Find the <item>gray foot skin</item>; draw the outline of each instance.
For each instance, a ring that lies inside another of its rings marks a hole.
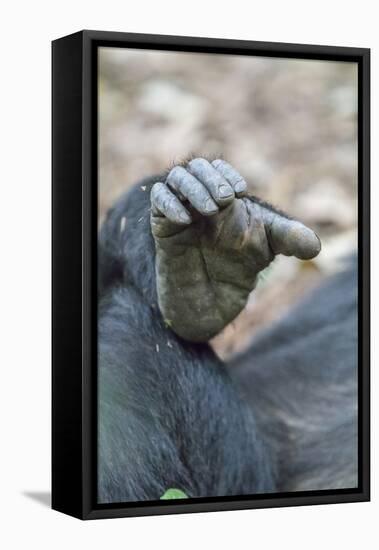
[[[208,161],[202,158],[189,161],[186,167],[176,165],[169,173],[165,182],[154,183],[151,193],[151,225],[156,247],[156,277],[159,307],[167,325],[182,338],[193,342],[205,342],[217,334],[240,313],[256,283],[258,273],[269,265],[277,253],[305,260],[315,257],[321,249],[320,240],[314,232],[298,221],[290,219],[253,197],[247,197],[245,181],[235,169],[223,160]]]

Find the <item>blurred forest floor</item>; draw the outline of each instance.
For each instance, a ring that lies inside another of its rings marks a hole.
[[[213,343],[217,351],[223,358],[244,348],[256,331],[266,326],[281,315],[323,277],[339,269],[342,259],[356,247],[357,235],[357,69],[355,64],[325,61],[275,59],[102,48],[99,62],[99,224],[115,200],[140,178],[163,171],[173,163],[194,154],[200,156],[222,156],[237,168],[249,185],[249,191],[268,201],[313,228],[322,240],[322,251],[316,260],[306,262],[280,257],[265,271],[245,310]]]

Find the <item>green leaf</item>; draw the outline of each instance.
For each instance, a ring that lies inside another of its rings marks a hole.
[[[162,500],[177,499],[181,499],[188,498],[188,496],[182,491],[178,489],[174,488],[170,488],[159,498]]]

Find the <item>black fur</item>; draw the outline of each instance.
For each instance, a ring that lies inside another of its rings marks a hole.
[[[357,293],[357,267],[355,256],[344,271],[331,278],[281,320],[254,340],[248,350],[231,361],[230,369],[246,391],[246,396],[254,410],[258,422],[271,446],[271,453],[279,459],[278,489],[282,491],[331,489],[356,487],[358,482],[357,399],[358,330]]]
[[[99,370],[99,473],[98,496],[100,502],[118,502],[132,500],[159,499],[169,487],[179,488],[189,496],[213,496],[275,491],[274,462],[269,458],[251,410],[241,398],[227,370],[208,345],[186,343],[177,338],[163,322],[157,306],[154,267],[154,246],[149,229],[149,191],[155,179],[142,182],[117,204],[104,223],[100,237]]]
[[[150,230],[150,188],[162,175],[142,181],[117,203],[107,216],[99,237],[99,413],[98,502],[115,502],[157,499],[170,487],[179,488],[192,497],[265,493],[275,491],[346,487],[356,485],[356,309],[356,278],[354,267],[328,284],[285,319],[255,341],[249,350],[226,365],[219,360],[208,345],[180,341],[164,323],[158,310],[155,284],[154,245]]]

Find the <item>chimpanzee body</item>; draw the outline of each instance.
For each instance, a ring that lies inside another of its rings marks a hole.
[[[178,337],[165,322],[159,310],[156,285],[155,248],[150,226],[150,192],[154,183],[163,179],[159,176],[143,180],[117,202],[103,224],[99,238],[98,419],[98,502],[121,502],[159,499],[168,488],[182,489],[190,498],[357,486],[356,392],[357,364],[357,279],[354,259],[345,272],[333,277],[281,321],[257,337],[248,350],[225,364],[215,354],[208,344],[188,342]]]

